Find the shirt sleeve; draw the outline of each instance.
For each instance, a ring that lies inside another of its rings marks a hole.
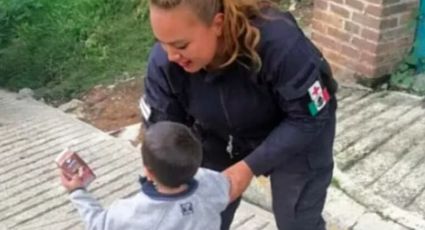
[[[314,49],[306,38],[300,38],[287,50],[275,47],[275,53],[272,58],[274,67],[270,79],[267,79],[271,84],[278,103],[283,114],[282,121],[278,124],[261,144],[249,155],[244,159],[255,175],[268,174],[273,168],[286,162],[296,154],[301,154],[314,143],[314,141],[320,134],[325,126],[326,121],[330,119],[330,114],[334,113],[329,107],[329,102],[315,117],[310,113],[308,104],[312,102],[309,93],[309,88],[317,81],[321,81],[320,61],[324,61]]]
[[[107,221],[108,211],[102,207],[98,201],[89,193],[83,189],[77,189],[71,193],[69,197],[71,201],[76,208],[81,217],[82,217],[87,229],[94,229],[98,230],[102,229],[106,229],[106,226],[108,226]]]
[[[144,123],[148,126],[156,122],[165,120],[183,123],[186,123],[187,114],[176,96],[175,96],[167,79],[168,76],[166,55],[160,46],[156,44],[151,51],[148,63],[147,74],[144,82],[145,92],[140,101],[140,107],[142,114]]]
[[[221,212],[227,207],[230,201],[230,183],[226,176],[219,172],[214,171],[209,169],[202,168],[199,172],[201,172],[197,175],[197,179],[201,179],[204,183],[208,185],[208,191],[205,191],[209,194],[208,201],[214,204],[217,210]]]

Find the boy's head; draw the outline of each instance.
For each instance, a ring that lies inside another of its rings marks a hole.
[[[197,171],[200,166],[202,158],[202,148],[200,143],[192,133],[189,128],[181,124],[173,122],[163,121],[150,126],[145,134],[142,146],[142,157],[144,165],[154,177],[156,181],[162,185],[172,188],[177,187],[190,181]]]

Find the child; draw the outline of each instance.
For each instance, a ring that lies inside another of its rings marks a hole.
[[[141,191],[133,197],[116,201],[107,209],[103,209],[98,201],[85,190],[78,176],[68,177],[62,172],[61,177],[61,183],[70,193],[70,199],[84,219],[87,229],[139,229],[153,230],[157,229],[202,230],[219,230],[221,221],[220,214],[226,207],[230,201],[230,184],[228,179],[222,174],[207,169],[199,168],[202,160],[202,150],[201,145],[186,126],[171,122],[159,122],[149,127],[142,145],[142,156],[146,178],[141,178]]]

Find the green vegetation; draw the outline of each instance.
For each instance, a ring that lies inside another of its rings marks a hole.
[[[402,90],[421,95],[425,95],[425,73],[420,74],[421,71],[420,68],[425,65],[425,59],[417,57],[415,50],[419,46],[419,42],[425,42],[417,39],[412,47],[411,51],[403,59],[395,71],[391,74],[389,83],[391,88],[394,89]],[[412,16],[408,29],[412,29],[415,30],[421,17],[419,13],[419,9],[418,8]]]
[[[403,90],[421,95],[425,95],[425,83],[421,78],[425,75],[417,75],[417,69],[420,63],[425,61],[420,59],[412,53],[404,58],[400,65],[398,67],[396,71],[391,75],[390,80],[390,84],[391,88],[396,89]]]
[[[43,97],[49,101],[63,101],[76,96],[96,84],[112,82],[123,76],[140,76],[144,69],[148,52],[153,41],[148,21],[147,1],[141,0],[75,0],[71,1],[53,0],[0,0],[0,86],[13,90],[28,87],[34,89],[38,97]]]

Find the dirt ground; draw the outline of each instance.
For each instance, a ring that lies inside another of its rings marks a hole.
[[[141,118],[138,104],[143,90],[143,86],[142,77],[122,82],[121,82],[113,86],[97,86],[88,91],[80,98],[84,103],[83,109],[84,117],[84,121],[85,121],[102,130],[108,132],[116,130],[121,128],[127,126],[141,122]]]
[[[96,86],[87,92],[80,98],[84,103],[84,120],[96,127],[104,131],[110,132],[132,124],[140,123],[140,113],[138,103],[143,91],[143,82],[141,76],[134,79],[119,83],[114,86]],[[297,8],[293,13],[295,17],[299,19],[301,25],[305,26],[310,24],[312,15],[312,1],[301,1]]]

